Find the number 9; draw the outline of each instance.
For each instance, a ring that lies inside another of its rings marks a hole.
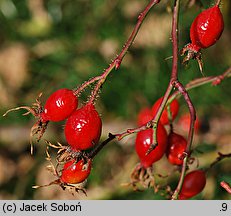
[[[227,209],[227,203],[222,203],[222,211],[226,211]]]

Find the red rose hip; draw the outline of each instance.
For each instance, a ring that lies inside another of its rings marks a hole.
[[[204,171],[200,170],[195,170],[190,172],[185,176],[181,191],[179,195],[179,199],[188,199],[194,196],[195,196],[201,192],[204,188],[206,184],[206,176]]]
[[[152,120],[153,116],[151,109],[150,109],[148,107],[141,109],[141,110],[138,114],[137,122],[138,126],[141,126],[145,124],[151,120]]]
[[[74,95],[73,91],[65,88],[64,89],[60,89],[56,91],[52,94],[50,96],[47,100],[44,106],[44,110],[41,114],[41,121],[45,122],[48,121],[52,121],[56,122],[64,120],[70,116],[72,112],[74,112],[77,108],[78,104],[78,100],[76,96]]]
[[[72,160],[65,163],[63,168],[62,173],[60,178],[61,182],[72,184],[75,184],[83,182],[89,175],[91,171],[92,162],[89,160],[86,162],[83,161],[85,160],[81,160],[76,163],[75,160]]]
[[[166,154],[167,157],[169,162],[174,165],[182,165],[183,161],[183,155],[186,149],[187,144],[187,140],[182,136],[176,133],[170,133],[168,137],[168,143],[167,147]]]
[[[150,167],[155,162],[161,159],[164,154],[166,150],[167,144],[167,133],[164,127],[159,122],[157,129],[157,138],[158,146],[147,155],[146,154],[149,149],[151,144],[153,144],[153,134],[154,132],[152,128],[142,131],[138,132],[136,138],[135,144],[136,152],[138,155],[140,159],[142,165],[146,168]]]
[[[190,118],[191,118],[189,113],[184,113],[186,114],[181,115],[177,123],[180,128],[183,132],[187,132],[188,133],[190,125]],[[200,129],[201,125],[201,123],[197,115],[194,125],[195,134],[196,133],[198,133]]]
[[[207,48],[215,44],[216,42],[220,37],[223,31],[224,27],[224,23],[222,14],[218,5],[216,5],[212,7],[206,10],[205,10],[198,15],[193,22],[190,29],[190,35],[191,43],[194,47],[195,51],[197,52],[202,48]]]
[[[172,119],[173,121],[176,117],[178,113],[179,109],[179,104],[177,100],[178,99],[174,99],[170,104],[170,109],[172,117]],[[164,108],[166,109],[164,109],[160,118],[160,122],[164,125],[169,124],[168,114],[167,107]],[[163,98],[162,96],[161,98],[160,98],[156,101],[152,107],[152,111],[154,117],[155,116],[162,102]]]
[[[190,59],[195,58],[198,62],[201,72],[202,70],[202,63],[200,50],[203,48],[207,48],[215,44],[216,42],[220,37],[223,31],[224,27],[224,23],[222,14],[219,7],[219,1],[218,0],[216,5],[201,12],[194,20],[191,26],[190,31],[190,35],[191,43],[187,45],[182,49],[181,54],[184,55],[188,50],[188,55],[184,58],[183,63],[187,63]]]
[[[93,104],[91,103],[86,104],[86,105],[72,113],[72,115],[67,119],[64,130],[66,139],[68,143],[73,149],[78,150],[85,150],[92,147],[96,144],[97,144],[100,138],[101,134],[102,126],[102,122],[100,117]]]

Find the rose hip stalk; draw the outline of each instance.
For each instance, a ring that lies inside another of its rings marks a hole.
[[[188,50],[188,55],[184,58],[183,63],[185,63],[189,61],[189,60],[193,58],[197,60],[201,71],[203,66],[202,63],[200,50],[203,48],[204,49],[209,47],[215,44],[216,42],[220,37],[223,31],[224,27],[224,23],[222,14],[219,7],[219,2],[221,1],[218,1],[216,5],[210,8],[205,10],[198,15],[194,20],[191,26],[190,31],[190,35],[191,43],[187,45],[182,49],[181,54],[184,55]]]

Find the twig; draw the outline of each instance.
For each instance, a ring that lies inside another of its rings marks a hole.
[[[99,80],[91,94],[89,102],[94,102],[99,92],[99,91],[103,85],[111,71],[115,68],[116,70],[119,69],[120,66],[122,61],[128,50],[132,44],[143,22],[148,13],[152,7],[160,2],[160,0],[151,0],[147,6],[145,8],[140,14],[138,17],[138,20],[132,32],[127,41],[123,47],[120,53],[112,62],[106,70],[101,75]]]
[[[230,195],[231,193],[231,188],[229,184],[227,182],[223,181],[221,182],[220,183],[221,187],[223,187]]]
[[[218,156],[214,162],[210,164],[209,170],[210,169],[222,160],[226,158],[230,158],[231,157],[231,153],[226,154],[220,153],[222,152],[218,152]]]
[[[191,118],[190,119],[190,127],[187,141],[186,154],[185,159],[184,157],[180,178],[178,184],[176,188],[172,197],[172,199],[177,199],[182,186],[186,170],[188,156],[191,148],[193,137],[194,127],[194,123],[196,118],[196,114],[195,109],[186,89],[185,88],[179,81],[178,78],[178,26],[179,6],[179,0],[175,0],[174,8],[173,13],[172,30],[173,50],[173,54],[172,73],[170,82],[174,88],[175,86],[178,90],[183,96],[188,106]]]
[[[187,91],[192,89],[195,88],[202,86],[206,84],[212,83],[213,86],[217,86],[217,85],[221,84],[222,81],[227,78],[231,77],[231,66],[222,74],[217,76],[213,76],[198,78],[189,82],[190,83],[186,84],[185,88]],[[180,95],[180,92],[174,92],[171,96],[168,101],[172,101],[173,100],[178,96]]]

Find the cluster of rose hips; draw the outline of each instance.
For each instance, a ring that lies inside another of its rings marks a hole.
[[[58,184],[64,189],[68,186],[84,182],[88,177],[91,171],[92,163],[92,158],[85,152],[90,149],[96,147],[100,139],[102,127],[101,119],[94,105],[94,100],[90,100],[85,104],[78,108],[78,91],[63,88],[56,91],[48,98],[43,108],[38,98],[33,107],[28,107],[24,106],[9,110],[10,111],[23,108],[34,115],[38,120],[31,130],[31,136],[38,135],[38,141],[40,140],[47,127],[49,121],[55,122],[66,121],[64,131],[65,136],[68,146],[61,145],[55,146],[48,142],[49,146],[59,149],[57,155],[58,166],[53,166],[54,173],[58,179],[49,184]],[[140,160],[140,164],[135,169],[133,173],[133,180],[139,181],[143,176],[139,176],[146,174],[146,178],[150,177],[150,168],[165,155],[170,163],[178,166],[182,165],[186,154],[190,154],[187,148],[187,140],[180,134],[174,132],[172,123],[175,119],[179,110],[179,104],[177,99],[173,99],[162,112],[156,128],[151,127],[145,130],[141,130],[137,133],[135,143],[135,148]],[[224,25],[223,18],[219,8],[220,1],[218,0],[215,6],[205,10],[196,17],[191,26],[190,31],[190,35],[191,43],[187,45],[182,49],[181,54],[188,53],[183,62],[187,62],[192,58],[197,60],[202,72],[202,63],[200,49],[212,46],[218,40],[222,33]],[[206,178],[204,170],[195,170],[186,174],[183,183],[182,188],[179,194],[179,199],[187,199],[196,195],[202,191],[206,183]],[[137,121],[139,128],[153,120],[159,110],[163,97],[155,102],[152,108],[145,108],[139,113]],[[151,145],[157,141],[157,145],[149,152]],[[166,130],[167,125],[170,125],[170,132]],[[156,141],[154,138],[154,131],[156,131]],[[76,190],[85,190],[77,187]],[[186,122],[187,130],[189,126]],[[195,127],[199,127],[198,122]]]
[[[89,176],[91,169],[92,162],[91,158],[85,157],[79,159],[79,157],[75,158],[74,155],[83,156],[82,151],[90,149],[96,145],[99,141],[101,134],[102,126],[102,122],[100,117],[92,101],[87,102],[86,104],[79,108],[78,107],[78,99],[73,90],[65,89],[60,89],[52,94],[48,99],[45,104],[43,112],[41,112],[40,117],[42,122],[53,121],[59,121],[66,120],[64,131],[66,140],[68,144],[68,156],[72,156],[66,160],[61,171],[61,174],[59,179],[60,183],[69,184],[75,184],[83,182]]]
[[[135,145],[136,152],[140,160],[140,164],[136,167],[132,174],[133,178],[135,178],[131,180],[136,182],[143,181],[148,181],[146,180],[151,177],[147,175],[142,176],[138,173],[146,174],[146,171],[151,169],[153,164],[161,159],[165,154],[170,164],[180,166],[182,166],[185,154],[191,154],[187,152],[187,140],[180,134],[174,132],[172,124],[176,117],[179,111],[179,104],[177,99],[173,99],[168,106],[163,111],[159,120],[156,130],[157,142],[157,146],[149,153],[147,153],[150,147],[154,140],[154,132],[153,128],[151,128],[138,132],[136,136]],[[182,189],[179,195],[179,199],[187,199],[192,197],[196,195],[202,191],[206,183],[205,172],[201,170],[195,170],[186,174],[183,184]],[[146,125],[150,121],[154,118],[163,99],[161,96],[154,104],[151,108],[144,108],[139,112],[137,122],[138,126]],[[183,119],[178,122],[186,123],[186,127],[189,127],[189,123],[188,118],[186,120],[186,115],[183,115]],[[166,129],[166,128],[170,128],[169,134]],[[197,122],[197,131],[199,125]]]
[[[91,100],[78,109],[78,98],[74,90],[64,88],[58,90],[51,94],[45,103],[44,107],[42,107],[40,101],[37,99],[36,107],[17,107],[19,108],[8,110],[10,111],[23,108],[26,109],[39,119],[32,128],[32,135],[39,134],[38,141],[40,140],[49,122],[54,122],[65,121],[64,133],[68,146],[59,145],[59,146],[52,145],[51,143],[47,142],[51,147],[59,148],[57,157],[58,161],[58,165],[53,171],[58,179],[48,184],[58,184],[64,188],[70,184],[77,184],[86,180],[91,171],[92,159],[87,156],[84,151],[92,148],[98,144],[101,135],[102,125],[101,119],[92,101]],[[35,186],[36,188],[41,186]]]

